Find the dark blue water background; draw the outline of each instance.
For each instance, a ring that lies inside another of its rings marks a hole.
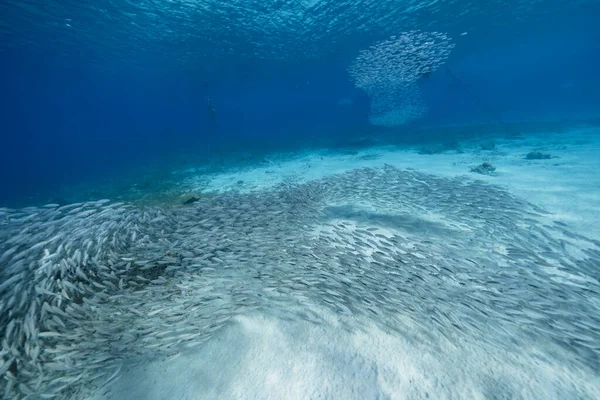
[[[321,9],[313,10],[314,18],[296,22],[273,16],[280,7],[294,8],[294,2],[247,2],[256,6],[239,9],[213,6],[187,17],[183,2],[140,2],[148,16],[141,18],[140,9],[134,2],[96,1],[93,6],[80,2],[4,2],[0,7],[0,132],[0,206],[51,200],[53,192],[64,185],[96,179],[114,179],[140,169],[197,162],[231,152],[258,153],[267,150],[291,149],[324,143],[345,145],[345,139],[386,134],[409,136],[423,127],[443,127],[456,124],[494,126],[516,122],[583,120],[598,117],[600,109],[600,6],[595,1],[581,2],[541,1],[529,6],[526,2],[480,2],[456,1],[410,13],[398,11],[398,2],[326,1],[328,16],[317,22]],[[350,82],[346,69],[361,49],[390,35],[414,28],[447,33],[457,45],[445,66],[419,83],[429,107],[427,115],[403,128],[387,131],[368,125],[369,97]],[[346,17],[327,32],[322,25],[336,13]],[[212,130],[207,109],[209,96],[217,112],[216,126]],[[241,27],[240,21],[251,21],[250,8],[266,22]]]

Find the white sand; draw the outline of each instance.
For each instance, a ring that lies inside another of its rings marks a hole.
[[[371,148],[360,151],[355,155],[333,155],[322,152],[312,152],[246,171],[214,175],[209,185],[205,186],[204,177],[198,177],[197,189],[211,191],[244,190],[258,190],[289,180],[300,182],[316,179],[354,169],[366,167],[382,167],[385,163],[400,168],[413,168],[419,171],[440,176],[453,177],[461,175],[499,185],[554,214],[555,219],[569,224],[573,230],[592,237],[600,235],[600,140],[600,128],[588,128],[560,134],[550,132],[515,140],[495,140],[496,148],[491,151],[481,151],[478,143],[466,144],[463,154],[453,151],[444,154],[426,155],[418,154],[417,148],[403,149],[391,147]],[[488,176],[470,172],[470,168],[485,161],[490,161],[497,169],[497,176]],[[547,160],[527,160],[523,157],[532,150],[539,150],[557,157]],[[194,188],[194,177],[188,184]]]
[[[347,399],[457,398],[474,399],[490,398],[498,393],[486,392],[485,386],[502,388],[503,381],[524,389],[520,394],[523,398],[554,399],[560,386],[578,387],[593,398],[600,398],[600,378],[541,360],[537,348],[515,349],[513,353],[502,351],[484,343],[470,343],[467,337],[459,349],[456,344],[433,350],[368,325],[365,331],[351,333],[337,328],[339,321],[333,316],[324,315],[331,324],[318,327],[308,323],[270,320],[256,314],[238,319],[194,353],[184,354],[171,361],[159,361],[123,372],[123,376],[100,398],[153,400],[166,399]],[[553,213],[552,218],[568,223],[573,231],[600,239],[600,130],[586,129],[563,134],[542,134],[522,140],[497,140],[495,151],[480,151],[475,143],[463,153],[452,152],[438,155],[418,155],[415,149],[375,148],[361,151],[355,156],[335,156],[310,153],[293,159],[274,162],[269,166],[239,173],[215,175],[207,189],[222,191],[241,188],[245,190],[261,189],[286,180],[306,181],[356,168],[381,166],[385,163],[402,168],[410,167],[426,173],[450,177],[464,175],[500,185]],[[471,173],[469,168],[490,160],[497,168],[498,176],[487,176]],[[548,160],[527,161],[524,156],[535,148],[559,157]],[[375,159],[362,159],[366,155],[373,155]]]
[[[559,399],[557,392],[566,385],[575,385],[593,398],[600,398],[600,382],[597,377],[554,363],[542,361],[543,350],[534,348],[518,349],[510,353],[485,344],[464,341],[458,346],[448,344],[444,347],[434,349],[384,332],[374,326],[367,325],[365,330],[351,333],[337,328],[337,321],[330,315],[328,324],[317,326],[304,322],[283,322],[256,316],[236,318],[235,322],[196,352],[182,355],[171,361],[159,361],[128,371],[106,391],[106,396],[98,396],[94,399],[156,400],[235,399],[401,399],[408,398],[452,399],[490,399],[505,385],[522,388],[521,394],[524,398],[541,399]]]

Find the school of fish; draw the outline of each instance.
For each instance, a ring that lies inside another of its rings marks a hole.
[[[578,235],[546,212],[496,186],[464,178],[443,178],[387,166],[375,169],[359,169],[301,184],[286,184],[254,193],[226,193],[201,199],[193,205],[167,208],[104,201],[0,210],[0,397],[10,399],[80,399],[118,379],[123,366],[194,351],[236,317],[252,313],[322,323],[316,308],[372,321],[386,331],[459,343],[464,336],[508,350],[523,345],[531,338],[553,350],[544,355],[574,369],[600,371],[600,241]],[[600,392],[598,380],[558,384],[554,393],[563,398],[592,398]],[[507,387],[497,398],[528,397]]]

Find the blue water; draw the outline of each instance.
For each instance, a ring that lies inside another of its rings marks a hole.
[[[0,10],[0,398],[115,399],[513,399],[596,399],[600,397],[600,182],[597,172],[600,167],[600,3],[596,0],[99,0],[4,0]]]
[[[490,1],[483,4],[467,1],[433,2],[312,1],[141,1],[103,1],[86,4],[75,1],[4,1],[0,6],[1,105],[0,205],[35,204],[53,199],[59,187],[94,180],[112,179],[140,168],[173,163],[184,158],[211,157],[220,152],[291,149],[330,139],[329,145],[356,136],[371,136],[392,132],[369,124],[369,96],[350,82],[347,69],[360,51],[386,38],[414,29],[442,32],[450,37],[456,47],[443,67],[418,82],[427,105],[427,114],[401,127],[403,137],[410,136],[412,128],[468,124],[500,125],[515,122],[582,120],[598,117],[600,84],[597,71],[600,60],[597,20],[600,8],[596,1]],[[217,112],[216,128],[212,130],[206,104],[210,96]]]

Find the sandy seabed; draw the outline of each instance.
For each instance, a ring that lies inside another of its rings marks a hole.
[[[597,372],[574,370],[544,357],[543,350],[534,347],[525,355],[517,349],[513,352],[467,338],[443,348],[427,347],[420,342],[385,331],[364,321],[356,332],[341,328],[344,317],[316,309],[328,323],[315,325],[308,322],[280,320],[258,314],[237,317],[215,337],[196,350],[151,363],[123,368],[120,378],[90,399],[345,399],[479,399],[506,398],[502,388],[506,385],[522,388],[517,397],[543,399],[560,398],[561,387],[578,388],[583,397],[600,398],[600,379]],[[273,157],[268,165],[236,173],[213,175],[208,187],[202,182],[202,191],[260,191],[284,182],[305,182],[359,168],[389,165],[402,169],[408,168],[442,177],[465,176],[497,185],[549,212],[548,220],[564,222],[573,231],[597,241],[600,236],[600,128],[576,130],[559,134],[540,134],[517,139],[497,139],[493,150],[481,150],[480,143],[465,144],[461,150],[429,155],[418,154],[416,150],[391,147],[370,148],[346,155],[315,151],[289,157]],[[469,169],[487,161],[497,168],[493,176],[472,173]],[[524,156],[535,149],[552,155],[551,159],[529,160]],[[185,182],[186,187],[194,187],[194,177]]]

